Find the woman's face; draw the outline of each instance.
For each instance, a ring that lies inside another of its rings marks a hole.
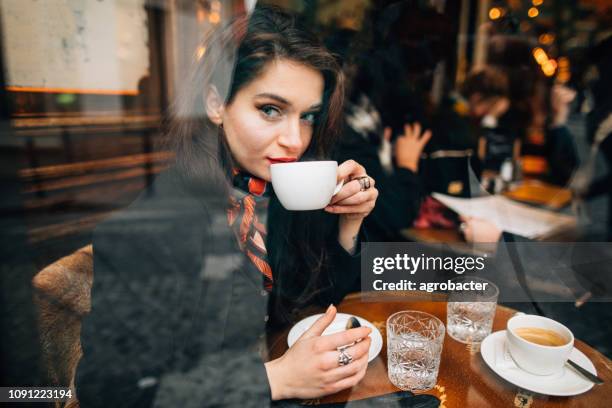
[[[296,62],[281,59],[267,64],[259,76],[237,92],[232,102],[224,107],[221,115],[223,127],[232,156],[241,168],[257,177],[270,181],[270,165],[273,163],[295,161],[299,159],[308,147],[312,139],[314,124],[321,108],[324,83],[322,74],[317,70]]]

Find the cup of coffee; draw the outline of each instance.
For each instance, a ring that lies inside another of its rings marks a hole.
[[[307,161],[305,162],[277,163],[270,166],[272,184],[276,195],[285,209],[295,211],[314,210],[321,209],[328,205],[332,197],[341,188],[342,183],[336,184],[338,163],[334,161]]]
[[[566,362],[574,346],[574,336],[568,328],[560,323],[542,316],[521,314],[513,317],[508,321],[506,330],[508,348],[511,356],[518,366],[528,372],[538,375],[550,375],[560,371]]]

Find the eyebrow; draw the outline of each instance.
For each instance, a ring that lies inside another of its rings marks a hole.
[[[258,97],[274,99],[280,103],[290,106],[292,106],[292,104],[286,99],[278,95],[270,93],[262,93],[255,95],[256,99]],[[310,106],[309,110],[316,110],[321,108],[321,103],[317,103]]]

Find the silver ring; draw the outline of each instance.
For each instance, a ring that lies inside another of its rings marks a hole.
[[[351,363],[353,359],[351,355],[346,351],[346,348],[341,348],[337,350],[339,351],[338,361],[338,366],[343,366],[347,365]]]
[[[369,176],[360,176],[362,177],[357,177],[358,182],[359,180],[360,186],[360,191],[364,191],[370,188],[371,186],[370,180]]]

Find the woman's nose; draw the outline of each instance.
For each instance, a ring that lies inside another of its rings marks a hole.
[[[297,152],[301,151],[303,143],[301,136],[301,129],[300,122],[299,118],[296,120],[292,120],[288,121],[285,131],[280,135],[279,140],[279,144],[287,149],[292,152]]]

